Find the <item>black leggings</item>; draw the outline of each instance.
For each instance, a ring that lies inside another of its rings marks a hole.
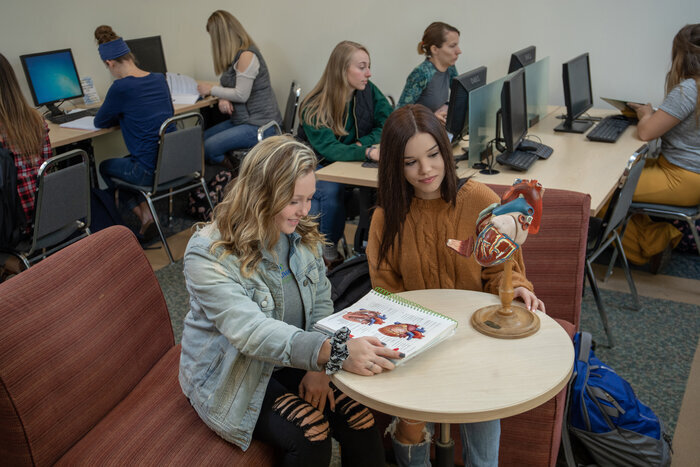
[[[327,403],[323,414],[298,396],[298,386],[306,372],[298,369],[286,368],[274,372],[268,384],[253,436],[284,451],[283,466],[329,466],[332,450],[331,436],[340,443],[342,466],[384,466],[383,446],[371,412],[367,408],[351,399],[332,386],[336,402],[335,411],[331,411]]]

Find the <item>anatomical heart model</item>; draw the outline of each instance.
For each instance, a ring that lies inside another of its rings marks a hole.
[[[471,238],[464,240],[449,239],[446,245],[465,256],[474,255],[476,261],[485,268],[504,263],[504,272],[499,289],[500,305],[493,305],[479,309],[472,316],[472,325],[481,333],[500,338],[521,338],[535,333],[540,325],[538,316],[520,305],[512,303],[514,293],[512,283],[512,256],[526,239],[528,234],[534,234],[539,231],[542,209],[542,197],[545,190],[536,180],[524,180],[516,179],[513,185],[503,196],[500,204],[495,203],[481,212],[477,221],[476,239]]]

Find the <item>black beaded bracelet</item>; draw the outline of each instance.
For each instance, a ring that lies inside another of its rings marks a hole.
[[[350,329],[344,326],[336,331],[330,341],[331,350],[330,351],[330,358],[326,365],[326,374],[329,375],[336,373],[342,368],[343,363],[349,355],[346,343],[350,336]]]

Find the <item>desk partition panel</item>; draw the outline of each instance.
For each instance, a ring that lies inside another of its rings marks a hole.
[[[549,90],[549,56],[542,59],[525,67],[526,95],[528,114],[528,128],[535,124],[547,114],[547,106]]]
[[[485,158],[487,154],[488,144],[496,136],[496,115],[501,106],[501,91],[506,77],[503,77],[469,93],[469,165],[471,167],[482,160],[482,156]]]
[[[501,106],[501,93],[504,81],[512,75],[509,74],[486,85],[471,91],[469,95],[469,157],[468,162],[470,167],[487,157],[489,142],[496,137],[496,115]],[[528,112],[528,126],[532,126],[547,114],[547,108],[549,77],[549,56],[538,61],[525,67],[526,96]]]

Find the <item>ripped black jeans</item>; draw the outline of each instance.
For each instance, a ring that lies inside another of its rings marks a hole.
[[[292,368],[285,368],[274,372],[269,382],[253,436],[284,451],[283,466],[329,466],[332,450],[331,436],[340,443],[342,466],[385,466],[383,449],[381,438],[371,413],[367,408],[341,393],[337,388],[333,388],[336,402],[335,411],[331,411],[327,403],[323,414],[298,396],[298,387],[306,371]]]

